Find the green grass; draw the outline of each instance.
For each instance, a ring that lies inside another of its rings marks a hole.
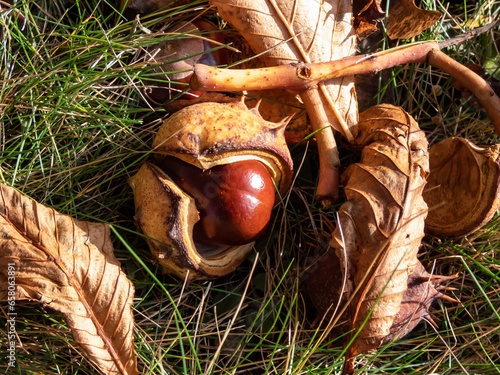
[[[163,110],[147,108],[141,89],[155,75],[153,66],[145,64],[140,51],[166,38],[154,31],[164,22],[171,27],[181,20],[188,20],[208,10],[205,0],[177,7],[141,20],[141,27],[120,17],[112,1],[20,1],[8,12],[3,5],[0,17],[0,180],[38,201],[79,219],[111,223],[115,252],[136,289],[134,304],[136,348],[140,372],[146,374],[306,374],[334,374],[342,370],[342,337],[322,336],[323,328],[311,326],[316,314],[303,289],[304,270],[324,251],[337,206],[324,210],[314,199],[317,164],[314,150],[298,147],[293,150],[294,161],[302,167],[286,204],[276,209],[269,232],[258,241],[253,252],[234,273],[218,280],[185,284],[162,273],[154,262],[144,239],[135,231],[133,194],[126,181],[148,157],[153,136],[166,115]],[[459,274],[458,278],[446,284],[459,290],[450,293],[461,303],[438,302],[432,307],[439,329],[421,323],[410,335],[356,361],[363,374],[500,374],[500,244],[500,221],[498,217],[472,236],[452,240],[427,237],[422,245],[423,265],[441,275]],[[479,143],[498,143],[498,139],[483,111],[471,105],[468,98],[462,99],[448,76],[424,64],[393,68],[386,89],[394,93],[395,103],[402,106],[417,119],[432,143],[451,136],[461,136]],[[27,374],[99,374],[75,343],[62,316],[47,307],[27,302],[18,302],[19,316],[16,327],[19,338],[16,369],[6,369],[7,360],[0,359],[0,372]],[[482,15],[498,19],[499,2],[480,1],[448,6],[448,14],[439,24],[419,36],[418,40],[445,39],[466,30],[452,28]],[[498,77],[498,52],[494,46],[498,31],[485,34],[445,51],[459,61],[485,66]],[[341,150],[344,166],[356,157],[346,150]],[[0,345],[3,349],[4,326],[0,324]],[[381,95],[386,84],[380,81]]]

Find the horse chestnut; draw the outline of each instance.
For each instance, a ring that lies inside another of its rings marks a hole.
[[[276,123],[264,121],[256,108],[249,109],[242,100],[227,103],[203,102],[184,107],[167,118],[158,131],[152,143],[152,161],[144,163],[129,181],[134,194],[135,212],[134,218],[138,229],[143,233],[153,256],[165,272],[190,281],[211,279],[229,274],[238,267],[252,249],[254,241],[266,228],[276,197],[275,188],[281,196],[287,193],[293,179],[293,163],[284,136],[286,120]]]
[[[180,188],[195,199],[200,218],[194,227],[193,237],[196,242],[216,246],[236,246],[250,243],[260,236],[266,228],[270,218],[275,198],[275,191],[272,179],[267,169],[261,162],[253,160],[238,161],[233,163],[220,165],[204,171],[173,157],[165,157],[159,161],[159,165]]]

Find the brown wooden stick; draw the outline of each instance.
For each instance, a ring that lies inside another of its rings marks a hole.
[[[321,102],[318,84],[329,79],[359,74],[372,74],[384,69],[403,64],[425,62],[442,70],[451,75],[474,94],[485,109],[498,135],[500,135],[500,99],[485,80],[467,68],[440,51],[441,47],[449,46],[445,43],[427,42],[408,46],[400,47],[374,54],[348,57],[330,62],[290,64],[266,68],[237,70],[221,69],[199,64],[195,65],[193,77],[190,82],[192,89],[203,91],[233,91],[277,89],[289,89],[299,91],[310,118],[313,130],[318,131],[316,135],[320,160],[319,180],[316,196],[326,207],[337,199],[340,161],[334,135],[330,127],[341,132],[349,141],[353,140],[350,130],[339,123],[330,124]]]
[[[414,62],[417,58],[424,62],[429,49],[438,48],[436,43],[432,42],[399,49],[396,58],[388,52],[371,55],[350,57],[331,62],[282,65],[268,68],[237,70],[220,69],[200,64],[195,65],[194,74],[190,83],[192,89],[203,91],[236,91],[274,89],[290,89],[299,91],[308,113],[314,131],[319,131],[316,135],[320,163],[319,178],[316,197],[325,207],[334,202],[338,196],[339,171],[340,165],[339,155],[332,128],[341,132],[349,142],[353,142],[353,137],[348,127],[340,121],[336,123],[330,123],[323,107],[318,88],[319,83],[328,79],[357,74],[372,73],[385,68],[404,63],[410,60]]]
[[[319,83],[329,79],[358,74],[372,74],[384,69],[397,65],[412,62],[425,62],[429,50],[440,49],[436,42],[427,42],[420,44],[398,48],[374,54],[355,56],[329,62],[315,63],[299,63],[265,68],[236,70],[222,69],[201,64],[196,64],[190,84],[192,89],[198,91],[241,91],[250,90],[285,89],[300,91],[308,90],[317,87]],[[344,123],[338,122],[330,125],[339,132],[350,142],[354,141],[351,133]]]
[[[383,69],[406,63],[425,62],[429,50],[439,49],[439,45],[435,41],[418,44],[389,50],[378,53],[348,57],[333,61],[317,63],[301,63],[264,68],[252,69],[222,69],[201,64],[195,64],[194,73],[190,83],[192,89],[203,91],[233,91],[279,89],[287,89],[301,91],[316,87],[318,83],[327,79],[359,74],[375,73]]]
[[[333,203],[338,197],[338,189],[340,161],[337,147],[333,132],[322,102],[319,91],[315,88],[311,88],[300,93],[300,96],[306,107],[307,112],[309,116],[313,130],[318,132],[315,135],[317,142],[320,166],[318,184],[316,192],[316,198],[326,207]]]
[[[414,45],[400,47],[374,54],[349,57],[330,62],[313,64],[293,64],[267,68],[248,70],[227,70],[199,65],[195,66],[195,71],[191,83],[193,89],[208,91],[227,91],[260,90],[268,88],[282,88],[302,90],[312,87],[319,81],[326,80],[325,76],[331,78],[357,74],[373,73],[397,65],[409,63],[423,62],[428,52],[435,49],[442,49],[468,40],[482,33],[487,32],[500,24],[500,19],[489,24],[441,42],[426,42]],[[385,54],[385,58],[379,58]]]
[[[316,197],[325,207],[334,202],[338,196],[339,173],[340,161],[337,147],[332,129],[339,130],[350,143],[354,140],[349,128],[340,121],[333,123],[329,121],[322,103],[318,86],[327,79],[357,74],[370,73],[396,65],[408,62],[425,61],[428,51],[439,47],[436,43],[430,42],[401,48],[396,51],[387,52],[371,55],[349,57],[330,62],[320,63],[307,63],[284,65],[266,68],[238,70],[221,69],[199,64],[195,65],[193,76],[190,83],[192,89],[203,91],[235,91],[277,89],[289,89],[299,91],[310,118],[313,130],[317,131],[316,135],[320,164],[319,176]],[[338,119],[340,114],[336,113]]]
[[[497,134],[500,135],[500,99],[495,93],[490,84],[473,71],[456,61],[439,50],[430,50],[427,61],[429,65],[436,67],[449,74],[462,84],[466,88],[476,97],[484,108]]]
[[[329,79],[358,74],[372,74],[384,69],[403,64],[425,62],[442,70],[455,78],[475,95],[488,114],[497,134],[500,135],[500,100],[486,81],[478,75],[440,51],[440,44],[433,42],[426,42],[420,44],[388,50],[379,53],[349,57],[330,62],[307,64],[294,64],[269,68],[246,70],[226,70],[206,66],[196,65],[193,81],[195,89],[221,91],[241,90],[243,86],[249,90],[262,90],[272,88],[290,89],[299,91],[306,90],[316,86],[318,82]],[[345,136],[345,131],[332,125]]]

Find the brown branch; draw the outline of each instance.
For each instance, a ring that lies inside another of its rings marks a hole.
[[[330,123],[323,107],[318,88],[319,84],[328,79],[357,74],[370,73],[409,61],[425,61],[428,52],[432,49],[438,48],[436,43],[432,42],[398,49],[397,54],[385,52],[374,55],[349,57],[330,62],[320,63],[309,63],[282,65],[268,68],[237,70],[220,69],[200,64],[195,65],[191,85],[192,89],[204,91],[236,91],[274,89],[290,89],[299,91],[308,113],[314,131],[318,132],[316,136],[320,162],[319,179],[316,194],[317,199],[326,207],[337,199],[340,162],[337,148],[332,128],[339,131],[352,143],[353,137],[348,127],[340,121],[336,123]],[[340,115],[336,114],[340,120]]]
[[[318,184],[316,192],[316,199],[322,203],[325,208],[338,199],[338,189],[340,161],[336,142],[326,113],[322,103],[319,90],[313,88],[301,92],[300,96],[306,107],[307,112],[309,116],[313,130],[318,132],[315,135],[317,142],[320,166]]]
[[[360,74],[371,74],[397,65],[426,62],[451,75],[472,92],[484,107],[498,135],[500,135],[500,100],[486,81],[469,69],[442,53],[440,49],[471,38],[498,25],[499,20],[491,24],[464,34],[445,42],[428,42],[400,47],[377,53],[343,58],[335,61],[316,63],[297,63],[266,68],[233,70],[216,68],[196,63],[190,84],[192,89],[199,91],[243,91],[273,89],[286,89],[299,91],[310,118],[313,129],[318,132],[316,135],[320,160],[319,180],[316,196],[326,207],[336,199],[338,192],[338,181],[340,162],[332,128],[339,131],[351,142],[353,138],[348,127],[340,121],[334,124],[330,123],[321,102],[318,84],[329,79]]]
[[[329,62],[313,63],[299,63],[265,68],[232,70],[213,67],[196,63],[190,84],[192,89],[198,91],[242,91],[276,89],[286,89],[300,92],[318,87],[321,82],[330,79],[359,74],[372,74],[384,69],[397,65],[413,62],[425,62],[429,51],[440,47],[433,41],[399,48],[375,54],[355,56]],[[347,125],[340,122],[331,125],[334,129],[340,132],[349,142],[353,142],[353,137]]]
[[[246,70],[226,70],[206,66],[196,65],[192,83],[196,89],[208,91],[261,90],[273,88],[290,89],[300,91],[307,90],[315,86],[320,82],[328,79],[359,74],[372,74],[384,69],[403,64],[425,62],[442,70],[455,78],[474,94],[485,109],[498,135],[500,135],[500,100],[485,80],[467,68],[440,51],[441,45],[435,42],[427,42],[419,44],[387,50],[379,53],[349,57],[329,62],[309,64],[294,64],[269,68]],[[335,129],[342,132],[345,137],[343,129]]]
[[[301,63],[264,68],[232,70],[213,67],[200,64],[195,64],[194,73],[190,83],[192,89],[203,91],[233,91],[279,89],[287,89],[301,91],[316,87],[319,82],[329,79],[358,74],[374,73],[397,65],[414,62],[424,62],[429,51],[433,49],[439,49],[437,42],[428,42],[405,47],[401,47],[379,53],[342,58],[334,61],[317,63]]]
[[[468,68],[456,61],[439,50],[430,50],[427,61],[429,65],[436,67],[449,74],[462,84],[466,88],[476,97],[484,108],[497,134],[500,135],[500,99],[496,94],[488,82]]]

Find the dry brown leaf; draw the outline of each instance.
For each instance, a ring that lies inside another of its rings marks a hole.
[[[109,236],[109,227],[104,224],[78,221],[33,201],[12,188],[0,183],[0,300],[6,300],[8,295],[8,265],[13,263],[15,270],[15,300],[33,300],[63,313],[72,331],[75,342],[80,344],[90,359],[104,374],[138,374],[133,339],[134,320],[131,308],[135,288],[120,269],[120,264],[113,254],[113,249]]]
[[[348,201],[339,209],[340,224],[334,233],[330,244],[341,261],[341,269],[346,271],[346,298],[353,298],[350,304],[350,314],[353,331],[361,330],[347,352],[348,359],[377,348],[389,333],[407,287],[407,279],[414,271],[418,263],[416,256],[424,231],[424,220],[427,214],[427,207],[421,195],[429,172],[427,145],[427,140],[415,121],[401,108],[390,105],[377,105],[361,113],[356,143],[363,148],[361,162],[350,166],[343,176],[346,194]]]
[[[414,37],[435,24],[439,20],[442,15],[439,11],[426,10],[419,8],[415,5],[414,0],[399,0],[391,2],[386,30],[389,38],[394,39],[406,39]]]
[[[438,298],[449,300],[454,300],[442,294],[439,290],[443,288],[438,283],[455,277],[433,276],[426,272],[421,262],[417,261],[414,272],[408,277],[407,288],[403,295],[400,308],[395,317],[388,334],[383,340],[382,344],[401,338],[410,332],[424,319],[433,322],[429,310],[433,302]],[[337,256],[333,251],[329,251],[317,261],[308,272],[305,286],[305,290],[317,310],[317,316],[315,322],[330,320],[338,307],[343,280],[340,272],[334,272],[340,269],[341,265]],[[335,326],[330,333],[339,336],[346,333],[346,326]],[[349,320],[345,313],[341,320]]]
[[[354,25],[359,42],[377,31],[378,31],[377,22],[383,19],[385,15],[381,8],[381,4],[382,0],[355,0],[353,3],[354,21]]]
[[[342,0],[331,0],[327,1],[309,0],[292,1],[280,0],[210,0],[211,4],[216,5],[220,15],[228,22],[235,27],[238,31],[248,42],[255,53],[266,52],[261,57],[268,66],[273,66],[301,62],[314,62],[329,61],[352,55],[356,53],[355,34],[351,24],[352,13],[350,1]],[[357,121],[357,106],[354,91],[353,77],[345,77],[324,82],[328,94],[349,126],[354,125]],[[336,117],[330,109],[324,94],[322,100],[331,124],[341,132]]]

